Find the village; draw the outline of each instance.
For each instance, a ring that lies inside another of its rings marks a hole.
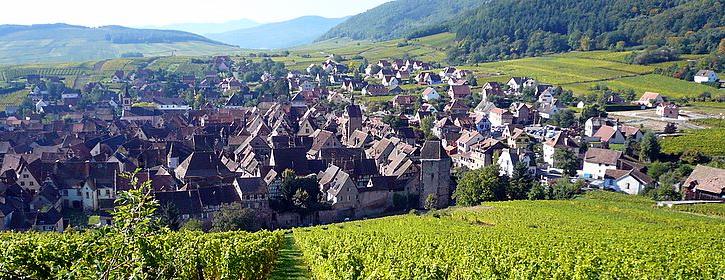
[[[381,60],[351,69],[332,54],[327,60],[309,66],[305,71],[290,71],[273,61],[253,62],[219,55],[204,61],[212,70],[202,76],[175,76],[152,70],[117,71],[104,81],[87,83],[81,91],[67,88],[53,75],[27,75],[24,79],[31,92],[20,107],[6,108],[0,117],[0,230],[65,231],[72,227],[109,225],[118,193],[136,187],[136,183],[150,181],[152,191],[161,208],[182,224],[193,220],[206,225],[227,205],[235,204],[254,213],[259,228],[275,229],[330,223],[404,213],[412,209],[439,209],[455,204],[456,179],[467,171],[498,165],[500,176],[515,176],[516,168],[524,168],[531,180],[546,187],[560,180],[578,182],[590,189],[605,189],[637,196],[660,186],[648,173],[647,159],[635,151],[642,141],[657,141],[657,136],[672,133],[681,117],[679,105],[661,94],[647,91],[640,98],[611,93],[601,102],[639,111],[656,113],[653,117],[668,124],[660,131],[624,122],[607,112],[595,102],[580,100],[563,88],[536,81],[536,77],[510,77],[506,83],[488,81],[480,84],[474,72],[450,66],[438,67],[423,61],[397,59]],[[725,198],[725,170],[699,165],[672,190],[687,199],[716,200]],[[700,71],[695,81],[718,81],[712,71]]]

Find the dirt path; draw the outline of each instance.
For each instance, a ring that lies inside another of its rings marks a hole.
[[[302,253],[296,245],[294,239],[291,234],[285,234],[285,244],[280,253],[280,257],[277,262],[275,270],[271,273],[270,279],[274,280],[291,279],[312,279],[309,270],[302,257]]]

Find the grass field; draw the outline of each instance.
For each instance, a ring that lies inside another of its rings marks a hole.
[[[685,131],[684,135],[676,137],[669,137],[662,139],[661,144],[662,148],[662,152],[675,155],[680,154],[688,150],[695,150],[704,153],[705,155],[719,157],[725,156],[725,142],[721,141],[725,138],[725,128],[721,127],[717,128],[690,130]]]
[[[470,208],[458,208],[430,213],[421,216],[407,215],[309,228],[296,229],[293,235],[316,279],[411,279],[719,279],[725,276],[725,259],[719,257],[725,249],[725,220],[717,217],[708,217],[653,207],[653,201],[643,197],[601,192],[593,192],[581,198],[568,201],[521,201],[486,203],[482,206]]]
[[[668,97],[674,98],[687,97],[695,97],[704,92],[718,93],[718,89],[708,86],[656,74],[648,74],[646,75],[621,78],[605,81],[573,84],[567,87],[579,94],[588,92],[591,87],[597,84],[602,84],[606,85],[610,88],[617,90],[625,90],[632,89],[639,95],[647,91],[658,92]]]
[[[8,106],[17,106],[21,104],[25,98],[29,93],[29,89],[22,89],[17,91],[1,95],[0,96],[0,110],[4,110]]]
[[[725,218],[725,203],[715,204],[709,203],[711,204],[680,205],[677,205],[673,207],[674,210],[681,211],[696,213],[706,215],[717,216]]]

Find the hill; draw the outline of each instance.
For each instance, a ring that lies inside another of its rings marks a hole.
[[[287,48],[310,43],[333,27],[345,20],[344,18],[327,18],[316,16],[306,16],[287,21],[260,25],[255,27],[242,29],[216,34],[207,34],[211,38],[229,44],[251,49],[270,49]]]
[[[573,200],[494,202],[471,208],[454,208],[421,215],[407,215],[294,230],[294,238],[316,279],[385,279],[643,279],[714,279],[720,277],[725,266],[725,259],[712,256],[721,256],[725,238],[721,235],[725,228],[725,222],[716,209],[700,212],[715,213],[710,216],[700,215],[653,207],[654,202],[642,197],[603,192],[594,192]]]
[[[202,35],[226,32],[246,28],[250,28],[261,24],[249,19],[240,19],[236,20],[218,23],[183,23],[166,25],[156,26],[149,26],[144,28],[168,30],[178,30]]]
[[[63,24],[27,25],[0,25],[0,64],[42,63],[97,60],[121,57],[127,55],[169,55],[173,54],[182,55],[206,55],[235,52],[237,48],[191,33],[178,31],[128,28],[119,26],[108,26],[93,28]]]
[[[456,18],[466,12],[479,6],[486,1],[476,0],[399,0],[386,3],[350,18],[323,35],[320,40],[343,37],[359,40],[387,40],[404,37],[414,33],[429,35],[444,32],[447,28],[444,23]]]
[[[614,49],[643,45],[667,46],[684,53],[709,53],[717,50],[719,44],[724,47],[725,29],[722,28],[725,22],[723,3],[718,0],[685,1],[633,0],[581,1],[555,0],[495,0],[470,12],[452,26],[452,31],[457,33],[458,47],[449,51],[448,58],[453,62],[477,62],[536,55],[548,52],[563,52],[571,50]]]

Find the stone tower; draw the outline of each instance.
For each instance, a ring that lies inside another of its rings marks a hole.
[[[427,140],[421,148],[420,157],[421,166],[420,171],[420,206],[423,206],[428,196],[432,195],[436,197],[438,204],[438,208],[443,208],[450,205],[451,195],[451,177],[450,173],[452,168],[452,161],[443,148],[440,140]]]

